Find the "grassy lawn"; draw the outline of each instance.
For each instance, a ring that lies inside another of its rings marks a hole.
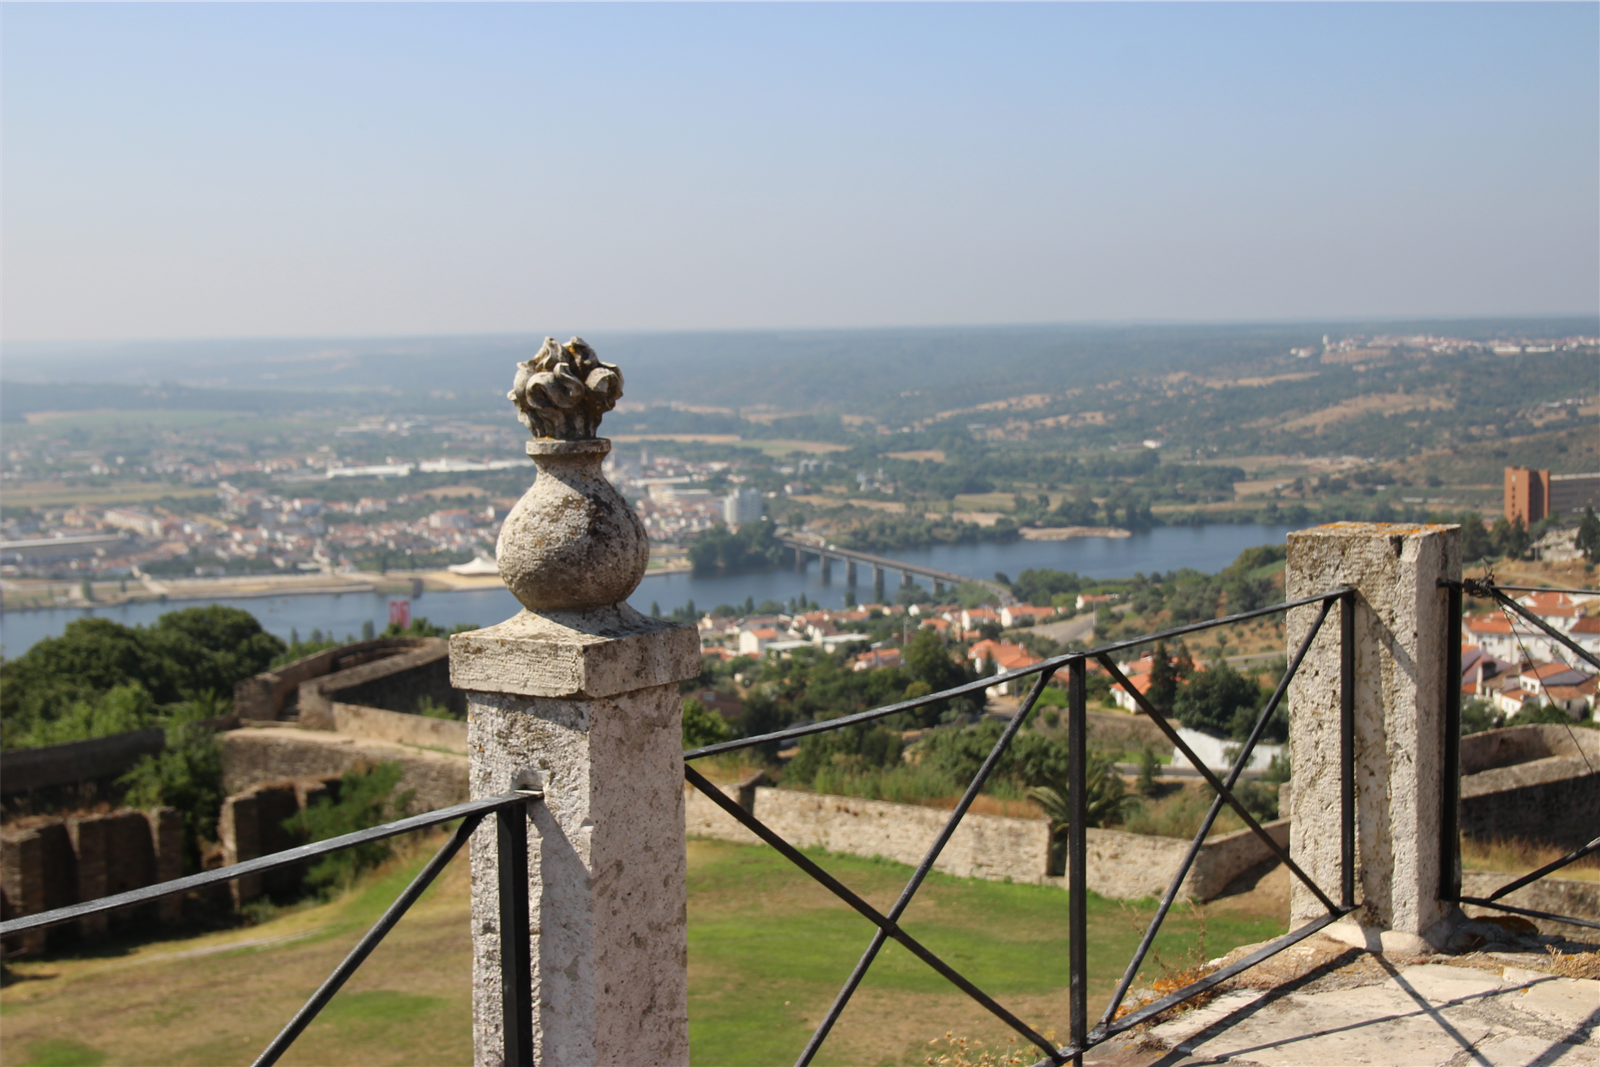
[[[93,953],[17,963],[0,1002],[0,1065],[248,1063],[420,865],[425,853],[418,850],[338,901],[289,910],[253,927],[154,942],[111,944]],[[697,839],[689,844],[690,1027],[693,1062],[701,1066],[791,1063],[872,935],[870,925],[769,849]],[[470,1062],[470,969],[465,862],[458,858],[285,1057],[285,1064],[465,1064]],[[904,922],[906,929],[1017,1014],[1044,1031],[1066,1032],[1067,894],[1051,888],[971,881],[933,874],[920,891]],[[874,965],[818,1058],[826,1064],[921,1064],[925,1043],[951,1029],[988,1040],[1006,1036],[998,1023],[902,948],[891,943]],[[1090,897],[1090,1005],[1102,1005],[1139,936],[1136,925],[1152,908]],[[818,861],[881,909],[888,908],[911,872],[899,864],[817,853]],[[1206,914],[1206,956],[1283,931],[1281,915],[1217,905]],[[1158,947],[1172,959],[1191,951],[1200,923],[1187,913],[1171,919]]]

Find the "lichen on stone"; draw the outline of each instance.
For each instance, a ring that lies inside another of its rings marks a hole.
[[[617,366],[601,362],[592,347],[576,336],[563,346],[548,336],[533,359],[518,364],[514,385],[507,395],[517,408],[519,419],[537,439],[594,440],[604,413],[613,409],[622,394],[623,380]]]

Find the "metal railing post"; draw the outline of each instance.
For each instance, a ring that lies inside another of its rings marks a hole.
[[[496,819],[498,862],[501,985],[503,1003],[504,1067],[533,1067],[532,979],[527,819],[526,804],[498,810]]]
[[[1087,807],[1086,660],[1081,656],[1071,661],[1069,668],[1069,771],[1071,792],[1069,838],[1069,914],[1070,1028],[1074,1067],[1080,1067],[1087,1042],[1088,1015],[1087,1004],[1087,902],[1086,811]]]
[[[1354,764],[1355,698],[1355,591],[1349,591],[1340,598],[1340,815],[1341,877],[1340,902],[1342,909],[1354,908],[1355,858],[1355,787]]]
[[[1462,689],[1461,638],[1463,615],[1463,592],[1459,582],[1446,585],[1448,599],[1445,641],[1445,690],[1443,706],[1443,763],[1441,797],[1439,899],[1454,902],[1461,892],[1460,838],[1459,831],[1461,704]]]

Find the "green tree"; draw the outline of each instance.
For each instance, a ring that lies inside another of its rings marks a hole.
[[[1159,784],[1157,780],[1160,769],[1160,763],[1152,746],[1147,743],[1142,748],[1140,753],[1139,770],[1136,787],[1140,794],[1147,797],[1154,797],[1159,791]]]
[[[185,865],[188,870],[199,870],[202,841],[213,839],[223,797],[221,750],[211,729],[187,721],[168,729],[166,747],[162,752],[144,757],[118,781],[126,791],[124,801],[128,806],[147,809],[165,805],[176,808],[183,817]]]
[[[1086,762],[1085,791],[1085,824],[1088,828],[1113,826],[1122,823],[1129,806],[1137,801],[1129,795],[1110,758],[1098,753],[1090,753]],[[1049,873],[1055,875],[1063,874],[1066,842],[1071,824],[1071,782],[1065,774],[1051,777],[1041,784],[1028,788],[1027,796],[1041,807],[1049,823],[1051,838]]]
[[[1152,652],[1152,667],[1149,687],[1146,693],[1146,697],[1154,707],[1163,712],[1170,712],[1176,699],[1178,687],[1178,677],[1165,642],[1158,640]]]
[[[683,748],[688,749],[697,748],[732,740],[734,736],[734,730],[720,714],[707,708],[701,700],[688,696],[683,703],[682,730]]]
[[[920,629],[903,650],[905,667],[913,680],[924,682],[929,686],[929,692],[938,692],[959,686],[971,680],[970,672],[953,658],[936,631],[930,629]],[[918,709],[913,713],[923,725],[927,725],[937,722],[942,714],[951,710],[951,701],[940,701]],[[963,709],[972,701],[964,698],[959,701]]]
[[[1174,713],[1183,726],[1219,736],[1228,736],[1232,733],[1236,714],[1241,711],[1250,712],[1260,706],[1261,690],[1254,680],[1237,672],[1224,661],[1219,660],[1206,670],[1196,673],[1179,692],[1173,706]]]

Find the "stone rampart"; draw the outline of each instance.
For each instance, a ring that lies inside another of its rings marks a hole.
[[[1593,838],[1600,805],[1600,732],[1547,723],[1485,731],[1461,739],[1460,832],[1476,840],[1520,839],[1574,849]]]
[[[335,700],[403,712],[416,712],[424,696],[459,712],[465,706],[462,697],[450,688],[448,676],[448,642],[437,638],[382,638],[328,649],[237,683],[234,693],[235,710],[242,720],[265,721],[280,719],[296,708],[303,726],[332,730],[331,705]]]
[[[391,742],[419,747],[444,749],[463,755],[467,753],[467,724],[463,721],[433,718],[347,703],[335,702],[332,706],[334,731],[365,739]]]
[[[1517,890],[1501,899],[1511,906],[1600,922],[1600,882],[1546,877]],[[1462,878],[1462,895],[1486,898],[1498,888],[1514,879],[1516,875],[1499,872],[1465,871]],[[1542,919],[1531,919],[1542,933],[1561,935],[1578,942],[1591,943],[1597,940],[1596,931],[1590,928]],[[1507,913],[1468,904],[1462,908],[1472,918],[1499,916]]]
[[[414,791],[412,809],[425,812],[463,802],[468,798],[466,762],[464,756],[322,731],[303,730],[286,725],[250,727],[217,735],[222,753],[224,792],[233,794],[267,782],[338,776],[353,768],[387,761],[400,763],[403,772],[396,792]]]
[[[222,806],[217,826],[224,867],[290,849],[304,843],[304,836],[296,833],[285,823],[321,798],[337,799],[340,778],[335,775],[263,783],[227,797]],[[260,874],[242,877],[229,883],[235,907],[264,895],[282,898],[299,890],[307,864],[298,864]]]
[[[941,809],[767,787],[743,788],[733,785],[721,787],[734,802],[752,798],[753,814],[796,847],[819,847],[846,854],[884,858],[911,865],[918,864],[950,814]],[[936,870],[957,876],[1067,887],[1065,878],[1047,875],[1049,835],[1045,820],[967,814],[934,865]],[[1091,828],[1088,835],[1088,888],[1101,895],[1131,900],[1163,894],[1188,846],[1187,840]],[[1219,895],[1236,877],[1272,856],[1269,850],[1248,830],[1214,837],[1204,845],[1179,894],[1185,898],[1203,900]],[[758,839],[697,790],[687,788],[686,821],[688,835],[756,844]],[[1278,843],[1287,847],[1289,822],[1282,820],[1265,825]]]
[[[170,807],[145,812],[126,809],[95,815],[32,817],[0,829],[0,891],[8,917],[23,917],[182,876],[182,815]],[[6,945],[7,951],[39,952],[54,940],[72,931],[91,937],[132,922],[175,922],[181,915],[180,897],[85,918],[73,926],[27,932]]]
[[[165,730],[154,728],[35,748],[11,750],[0,754],[0,788],[9,795],[50,787],[116,778],[128,770],[144,756],[161,752],[165,746]]]

